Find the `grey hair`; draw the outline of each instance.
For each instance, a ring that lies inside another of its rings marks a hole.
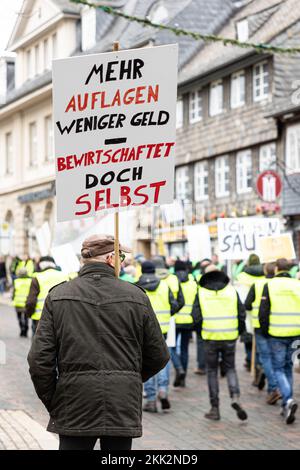
[[[82,265],[85,265],[95,263],[106,263],[107,257],[113,254],[114,253],[113,251],[102,255],[96,256],[92,258],[83,258],[82,256],[80,262],[81,260]]]

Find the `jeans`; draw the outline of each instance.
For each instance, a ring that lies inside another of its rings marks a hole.
[[[144,387],[145,392],[147,397],[147,401],[156,401],[158,391],[166,395],[168,394],[169,381],[170,369],[170,360],[165,367],[157,374],[145,382]]]
[[[282,406],[285,406],[288,400],[292,398],[293,394],[293,365],[292,356],[296,349],[292,347],[292,346],[295,341],[300,339],[299,337],[283,338],[279,338],[271,337],[269,341],[270,341],[273,368],[278,384],[282,397]]]
[[[260,361],[262,365],[264,372],[267,378],[268,386],[268,393],[275,391],[278,387],[277,382],[272,363],[271,349],[270,344],[269,338],[265,338],[261,333],[255,331],[255,336],[257,349],[259,356]]]
[[[228,384],[229,393],[231,398],[239,397],[240,393],[239,385],[235,367],[235,353],[236,341],[205,341],[204,343],[207,372],[208,386],[211,406],[218,407],[219,405],[219,393],[218,374],[219,358],[221,357]]]
[[[206,368],[205,360],[204,341],[198,334],[197,337],[197,364],[199,369],[201,369],[205,370]]]
[[[170,353],[172,362],[176,370],[177,369],[183,369],[186,373],[188,366],[188,353],[189,343],[191,335],[191,330],[187,329],[182,329],[178,328],[176,331],[176,342],[177,344],[177,339],[180,335],[180,354],[177,353],[177,346],[170,348]]]
[[[93,450],[96,443],[98,437],[74,436],[69,436],[59,435],[59,450]],[[112,437],[106,436],[104,437],[100,437],[100,447],[102,451],[131,450],[132,444],[132,437]]]
[[[4,277],[5,278],[0,278],[0,294],[3,294],[5,291],[6,282],[6,278]]]

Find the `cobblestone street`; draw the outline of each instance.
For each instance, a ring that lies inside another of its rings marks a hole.
[[[243,353],[242,344],[238,344],[238,370],[242,395],[242,401],[249,415],[248,422],[242,423],[238,421],[228,399],[226,379],[221,379],[221,421],[216,423],[206,421],[203,417],[209,406],[206,382],[206,378],[194,375],[192,370],[195,365],[195,343],[191,343],[191,352],[190,371],[186,389],[172,389],[170,394],[172,409],[168,414],[144,415],[144,436],[134,441],[134,449],[179,449],[183,450],[194,449],[298,449],[300,440],[300,415],[293,425],[287,427],[279,415],[280,406],[269,406],[265,404],[265,391],[260,392],[251,385],[251,377],[243,368]],[[0,339],[5,343],[7,356],[6,365],[0,365],[0,381],[1,385],[0,406],[0,449],[52,449],[57,447],[56,436],[44,431],[48,418],[47,414],[35,393],[29,377],[26,358],[30,345],[30,339],[18,338],[18,326],[13,309],[0,304]],[[300,402],[300,375],[295,373],[295,398]]]

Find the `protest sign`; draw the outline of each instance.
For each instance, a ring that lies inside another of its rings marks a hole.
[[[53,60],[53,97],[56,176],[57,212],[58,222],[93,216],[99,211],[115,212],[130,207],[132,208],[155,204],[165,204],[173,202],[174,180],[175,127],[176,113],[178,45],[164,46],[91,55]]]
[[[76,255],[71,244],[67,243],[62,245],[51,248],[51,253],[57,265],[60,266],[61,270],[66,274],[79,271],[80,267],[79,260]]]
[[[49,224],[48,222],[44,222],[44,223],[40,228],[36,229],[35,234],[39,248],[40,254],[41,256],[45,256],[49,255],[51,243],[51,233],[50,229]]]
[[[260,237],[271,236],[280,234],[280,220],[275,218],[242,217],[244,218],[219,218],[217,222],[218,224],[218,236],[219,254],[222,259],[227,260],[247,259],[250,254],[258,252],[258,241]]]
[[[190,225],[185,227],[187,234],[189,259],[193,261],[199,261],[205,258],[211,258],[212,254],[211,249],[211,243],[209,231],[207,224],[197,224],[195,225]]]
[[[258,253],[263,263],[273,262],[280,258],[285,258],[289,260],[293,260],[296,256],[293,242],[291,233],[288,233],[277,236],[267,237],[260,238],[258,242]]]

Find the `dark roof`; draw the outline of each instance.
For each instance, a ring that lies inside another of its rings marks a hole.
[[[59,7],[62,12],[72,14],[79,14],[82,7],[82,5],[79,5],[72,2],[68,0],[50,0],[54,3]]]
[[[203,44],[190,38],[181,36],[177,37],[174,33],[144,26],[138,23],[112,17],[101,11],[97,11],[97,45],[89,52],[93,53],[110,50],[114,41],[119,40],[121,48],[126,49],[142,46],[152,40],[156,46],[171,43],[179,43],[179,67],[181,67],[200,49]],[[168,20],[165,24],[171,26],[175,26],[193,31],[200,31],[204,33],[217,33],[236,9],[232,0],[183,0],[164,0],[163,4],[167,8],[169,15]],[[124,12],[140,17],[147,17],[158,0],[128,0],[123,9]]]

